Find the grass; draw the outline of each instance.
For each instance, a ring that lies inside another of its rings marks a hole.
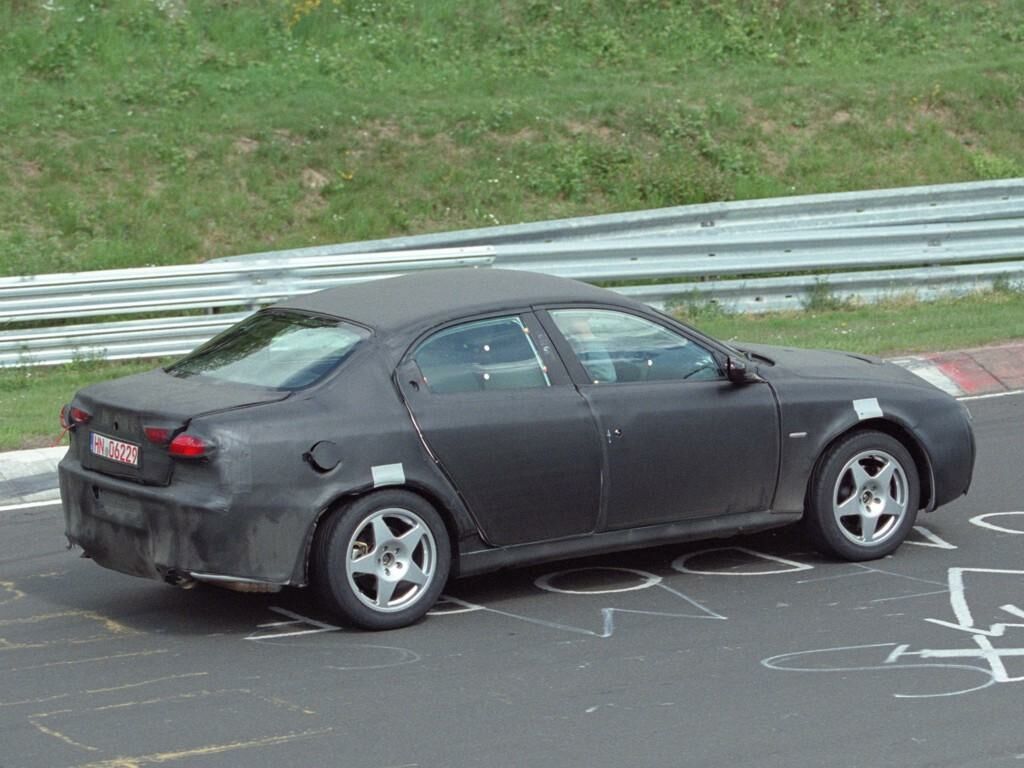
[[[784,346],[839,349],[888,357],[917,352],[931,352],[970,348],[1008,340],[1024,338],[1024,294],[1010,289],[926,302],[898,299],[871,304],[812,308],[802,311],[756,314],[728,314],[712,308],[677,309],[676,315],[718,338]]]
[[[1024,6],[1017,0],[953,3],[942,0],[842,0],[838,2],[756,0],[509,2],[412,0],[250,0],[246,2],[163,0],[60,1],[7,0],[0,13],[0,275],[190,262],[238,253],[687,203],[1024,175]]]
[[[872,305],[753,315],[727,314],[715,308],[691,307],[689,311],[677,310],[677,316],[717,338],[778,345],[829,348],[887,356],[917,352],[967,348],[1007,339],[1024,338],[1024,315],[1020,291],[1000,290],[922,304],[897,300]],[[59,435],[58,416],[61,406],[70,400],[76,390],[95,382],[144,371],[169,361],[149,361],[121,362],[84,361],[65,366],[0,369],[0,413],[5,414],[0,426],[0,451],[52,445]]]
[[[79,388],[107,379],[138,373],[155,367],[160,361],[103,362],[89,360],[66,365],[12,368],[0,369],[0,413],[4,413],[0,425],[0,450],[47,447],[56,443],[61,436],[59,421],[60,410]]]
[[[1024,4],[1014,0],[953,3],[946,0],[790,0],[573,0],[556,4],[539,0],[245,0],[6,0],[0,11],[0,276],[194,262],[239,253],[700,202],[1024,176]],[[698,324],[723,337],[889,353],[970,345],[1023,335],[1019,297],[998,291],[990,296],[920,306],[830,307],[825,300],[804,314],[738,317],[703,313]],[[56,437],[57,410],[80,385],[150,367],[151,363],[91,363],[0,372],[0,449],[42,445]]]

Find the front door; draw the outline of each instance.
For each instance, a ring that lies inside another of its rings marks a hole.
[[[648,318],[615,310],[574,308],[550,310],[549,316],[567,355],[574,360],[579,388],[593,410],[603,439],[607,469],[602,530],[770,509],[773,497],[779,461],[779,426],[775,399],[767,383],[737,385],[726,380],[715,354],[697,341]]]
[[[495,547],[589,533],[596,527],[600,501],[602,456],[599,438],[589,406],[571,382],[540,325],[530,313],[476,319],[439,329],[417,346],[398,371],[399,385],[426,443],[467,504],[487,543]]]

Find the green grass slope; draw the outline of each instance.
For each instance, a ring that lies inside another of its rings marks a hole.
[[[253,251],[709,201],[1024,175],[1024,2],[1003,0],[963,3],[934,0],[692,0],[445,1],[286,0],[1,0],[0,19],[0,275],[186,262]]]

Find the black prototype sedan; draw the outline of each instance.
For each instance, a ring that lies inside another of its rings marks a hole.
[[[861,355],[721,343],[642,304],[596,287],[550,276],[499,270],[449,270],[363,283],[297,297],[258,312],[167,368],[87,387],[63,410],[63,421],[73,437],[59,469],[67,538],[101,566],[186,587],[200,581],[252,592],[309,585],[342,621],[369,629],[399,628],[425,615],[450,578],[563,558],[761,530],[801,520],[823,550],[855,562],[882,557],[899,547],[921,510],[930,511],[968,491],[976,452],[967,410],[952,398],[900,367]]]

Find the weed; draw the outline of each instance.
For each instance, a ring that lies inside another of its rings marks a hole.
[[[988,179],[1011,178],[1024,176],[1024,165],[1008,157],[1003,157],[988,153],[971,153],[971,163],[979,179]]]
[[[806,292],[803,304],[804,310],[810,312],[833,311],[838,310],[848,306],[849,302],[836,296],[826,278],[818,278]]]
[[[699,324],[704,321],[719,319],[729,314],[728,310],[716,300],[708,297],[694,290],[692,293],[672,299],[666,303],[666,311],[687,322]]]
[[[993,294],[1019,298],[1024,291],[1024,279],[1014,279],[1006,275],[1002,275],[994,278],[991,290]]]

